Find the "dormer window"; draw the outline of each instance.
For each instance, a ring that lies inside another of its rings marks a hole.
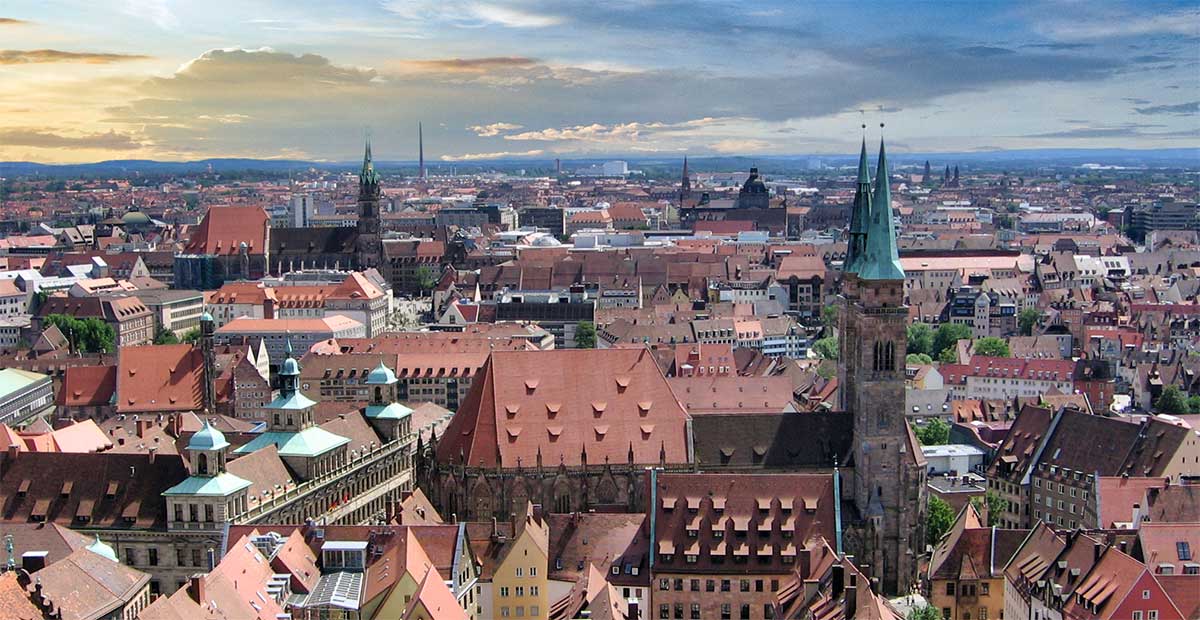
[[[322,564],[325,572],[346,571],[355,572],[362,571],[365,566],[365,559],[367,548],[367,541],[330,541],[322,544]]]

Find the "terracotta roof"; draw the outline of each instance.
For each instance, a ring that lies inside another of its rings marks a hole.
[[[716,413],[743,413],[760,412],[771,413],[796,410],[793,401],[792,380],[787,376],[745,377],[735,375],[721,376],[706,376],[676,377],[669,379],[672,388],[688,412],[693,415]]]
[[[107,453],[22,453],[16,458],[7,460],[0,474],[1,519],[5,522],[40,521],[75,527],[161,529],[166,527],[166,504],[161,497],[162,492],[186,478],[188,474],[181,458],[173,455],[155,456],[151,463],[151,455]]]
[[[755,572],[787,574],[794,570],[798,549],[813,537],[836,538],[832,474],[707,474],[662,474],[657,477],[656,505],[650,508],[656,512],[655,569],[663,571],[674,565],[689,572],[746,573],[746,567],[732,558],[751,555]],[[727,556],[726,561],[714,562],[712,556]],[[714,536],[713,531],[723,531],[722,537]]]
[[[118,412],[125,413],[195,411],[203,408],[203,390],[204,372],[203,355],[199,349],[189,344],[123,347],[118,351],[116,404]]]
[[[253,507],[293,488],[295,483],[286,466],[280,457],[274,444],[269,444],[263,448],[228,461],[227,468],[228,472],[250,482],[249,493],[249,507]]]
[[[65,370],[63,381],[56,398],[56,404],[69,407],[100,406],[108,405],[111,401],[116,388],[117,366],[72,366]]]
[[[185,247],[183,252],[191,254],[235,255],[239,253],[240,244],[244,242],[248,247],[248,253],[252,255],[262,255],[266,249],[269,231],[270,219],[266,212],[260,207],[213,207],[208,210],[200,224]]]
[[[18,571],[7,571],[0,574],[0,609],[4,609],[5,617],[11,620],[49,620],[53,617],[33,602],[33,594],[25,588],[31,584],[27,576]],[[21,583],[22,578],[25,583]]]
[[[647,520],[645,513],[573,513],[569,514],[552,514],[548,516],[550,531],[549,551],[550,579],[575,581],[585,577],[589,566],[594,566],[616,584],[648,584],[650,576],[648,569],[648,545],[643,527]],[[612,574],[612,566],[618,567],[618,574]],[[638,576],[631,574],[634,567],[638,568]]]
[[[495,351],[472,384],[470,392],[437,445],[437,459],[442,462],[455,462],[464,457],[469,465],[516,467],[519,461],[532,467],[540,454],[545,464],[579,465],[586,457],[592,463],[628,461],[632,450],[632,463],[659,463],[661,450],[667,463],[688,463],[687,416],[648,349],[559,350],[528,352]]]
[[[94,539],[58,524],[28,523],[7,522],[0,524],[0,540],[11,534],[14,547],[13,554],[20,568],[21,557],[27,552],[36,551],[47,551],[46,564],[51,564],[60,560],[77,550],[87,547]]]
[[[64,618],[92,619],[104,617],[134,600],[140,592],[150,582],[150,575],[100,555],[85,547],[73,552],[65,558],[32,574],[34,579],[41,582],[44,592],[62,612]]]

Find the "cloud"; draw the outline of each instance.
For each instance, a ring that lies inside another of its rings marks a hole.
[[[145,145],[128,135],[111,131],[104,133],[85,133],[77,135],[63,135],[44,128],[9,128],[0,130],[0,143],[10,146],[20,146],[53,149],[93,149],[116,150],[132,150],[141,148]]]
[[[728,123],[739,119],[707,117],[675,123],[653,122],[632,122],[607,125],[598,123],[560,128],[552,128],[515,134],[505,135],[503,139],[518,141],[544,141],[557,142],[568,141],[605,143],[618,142],[635,142],[644,136],[652,135],[658,136]]]
[[[498,135],[502,132],[523,129],[522,125],[511,123],[498,122],[485,125],[475,125],[466,127],[480,137],[493,137]]]
[[[1014,50],[1006,48],[982,45],[963,47],[958,50],[959,54],[976,57],[989,57],[1007,55],[1016,53]]]
[[[1162,128],[1163,125],[1153,124],[1126,123],[1120,125],[1087,127],[1051,132],[1025,135],[1021,137],[1034,138],[1055,138],[1080,139],[1135,137],[1150,135],[1163,136],[1172,136],[1174,132],[1160,132],[1148,133],[1141,130],[1146,129]]]
[[[111,53],[72,52],[50,49],[42,49],[38,50],[0,50],[0,65],[12,65],[42,63],[66,63],[107,64],[121,62],[143,60],[151,58],[151,56]]]
[[[179,26],[179,20],[170,8],[167,0],[126,0],[122,10],[128,16],[150,21],[160,28],[166,30],[173,30]]]
[[[1180,35],[1193,37],[1200,33],[1200,9],[1187,8],[1176,11],[1156,11],[1141,15],[1124,12],[1099,10],[1062,12],[1046,11],[1044,7],[1038,7],[1039,15],[1035,20],[1035,29],[1052,38],[1063,40],[1077,40],[1104,39],[1120,37],[1143,37],[1149,35]]]
[[[1169,114],[1176,115],[1191,115],[1200,113],[1200,101],[1185,102],[1187,103],[1149,106],[1145,107],[1135,107],[1135,111],[1140,114],[1147,115]]]
[[[471,0],[385,0],[382,4],[383,8],[407,20],[440,23],[461,28],[476,28],[490,26],[499,26],[507,28],[542,28],[563,23],[565,17],[545,11],[532,10],[515,6],[503,6]]]
[[[13,25],[23,25],[31,23],[26,20],[18,19],[14,18],[0,17],[0,26]]]
[[[537,59],[517,56],[505,56],[503,57],[459,58],[424,60],[407,60],[396,63],[397,68],[421,72],[476,73],[498,70],[531,67],[538,63]]]
[[[468,153],[457,155],[443,155],[440,159],[447,162],[464,161],[489,160],[526,157],[533,157],[542,155],[546,152],[540,148],[521,152],[504,151],[481,153]]]
[[[718,141],[708,146],[714,151],[719,153],[734,154],[759,152],[767,150],[772,147],[772,143],[759,139],[741,139],[731,138]]]

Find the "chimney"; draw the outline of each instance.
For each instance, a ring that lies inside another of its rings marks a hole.
[[[1093,544],[1093,558],[1094,562],[1098,562],[1104,550],[1104,544],[1097,542]]]
[[[15,461],[19,454],[20,450],[20,446],[16,444],[11,444],[13,445],[8,446],[7,453],[7,459],[11,461]]]
[[[157,446],[150,446],[148,449],[148,458],[149,464],[155,464],[156,456],[158,448]]]
[[[1134,503],[1132,507],[1131,522],[1131,527],[1137,529],[1140,518],[1140,503]]]
[[[205,598],[205,585],[204,581],[205,575],[201,573],[196,573],[191,576],[187,588],[188,595],[197,603],[202,605]]]
[[[152,424],[152,421],[148,419],[140,419],[136,421],[136,433],[139,438],[145,438],[146,432]]]
[[[845,615],[846,618],[856,618],[857,592],[857,583],[856,575],[850,574],[848,582],[845,587],[844,605]]]
[[[22,554],[21,559],[21,569],[29,573],[33,573],[46,567],[48,551],[30,551]]]
[[[836,598],[840,596],[844,589],[844,567],[840,561],[831,566],[831,597]]]

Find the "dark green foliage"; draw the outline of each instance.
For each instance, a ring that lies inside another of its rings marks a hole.
[[[92,317],[81,319],[66,315],[52,314],[45,317],[44,322],[45,326],[55,325],[79,351],[88,353],[111,352],[115,349],[116,334],[111,326],[98,318]]]
[[[933,331],[927,324],[921,323],[914,323],[907,328],[907,353],[912,354],[923,354],[932,356],[934,339]]]
[[[976,341],[974,347],[974,354],[992,357],[1010,357],[1011,355],[1008,343],[1003,339],[995,337],[985,337]]]
[[[932,493],[929,497],[927,515],[927,528],[928,540],[935,545],[954,524],[955,514],[949,504]]]
[[[945,445],[949,440],[950,426],[945,422],[939,418],[934,418],[924,425],[916,428],[915,433],[918,439],[922,445]]]
[[[830,336],[815,341],[812,346],[813,351],[822,359],[837,360],[839,347],[837,336]]]
[[[592,349],[596,348],[596,332],[595,325],[591,322],[587,321],[583,321],[578,323],[576,327],[575,338],[576,348],[583,349]]]
[[[965,339],[970,339],[972,335],[970,328],[963,324],[944,323],[938,327],[935,333],[933,341],[933,348],[929,355],[941,358],[944,351],[948,349],[953,350],[956,346],[958,340]]]

